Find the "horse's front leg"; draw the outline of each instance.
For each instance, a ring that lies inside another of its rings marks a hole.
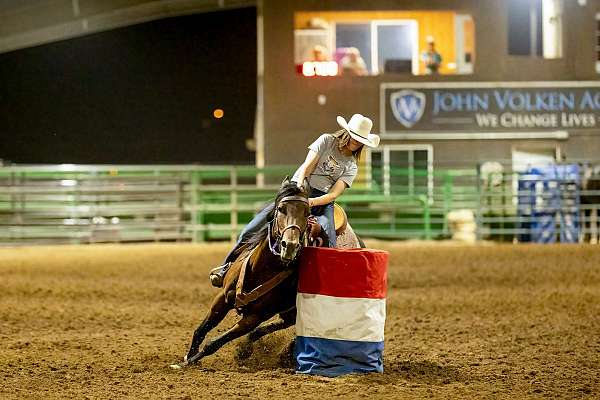
[[[184,365],[187,365],[189,359],[190,359],[198,353],[200,346],[207,334],[223,320],[226,315],[232,308],[225,300],[225,296],[222,290],[214,299],[209,311],[205,318],[194,332],[191,344],[188,352],[184,360]]]
[[[193,356],[187,359],[187,364],[192,364],[199,361],[203,357],[213,354],[215,352],[227,343],[248,333],[258,326],[263,320],[263,318],[257,314],[251,314],[243,316],[241,320],[228,330],[221,335],[212,340],[205,345],[202,350]]]

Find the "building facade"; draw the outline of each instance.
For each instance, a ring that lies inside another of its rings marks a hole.
[[[266,0],[259,4],[259,98],[257,125],[257,164],[274,165],[301,162],[307,145],[322,133],[337,130],[336,115],[349,117],[356,112],[373,118],[375,132],[381,133],[382,143],[379,149],[366,157],[366,162],[395,163],[401,166],[473,166],[486,161],[520,164],[535,159],[579,160],[600,158],[600,86],[599,82],[600,0],[423,0],[417,1],[367,0],[346,1]],[[436,71],[428,71],[426,65],[431,43],[441,58]],[[354,70],[349,67],[353,53],[361,57]]]

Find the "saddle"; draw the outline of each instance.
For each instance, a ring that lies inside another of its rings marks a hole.
[[[360,241],[350,225],[346,214],[343,208],[338,203],[334,203],[334,220],[336,236],[336,248],[348,249],[361,247]],[[318,243],[319,243],[319,237],[321,233],[321,227],[315,220],[309,234],[312,239]]]
[[[344,233],[347,227],[348,222],[347,221],[347,216],[344,210],[338,203],[334,203],[334,218],[336,235],[340,235]]]

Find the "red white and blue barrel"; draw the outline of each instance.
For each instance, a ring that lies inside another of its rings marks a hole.
[[[296,341],[295,350],[298,373],[313,374],[327,376],[337,376],[352,373],[383,372],[384,329],[386,312],[386,304],[388,252],[370,249],[353,249],[349,250],[307,247],[303,250],[300,263],[297,299]]]

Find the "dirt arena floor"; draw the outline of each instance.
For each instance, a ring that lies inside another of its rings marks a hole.
[[[491,245],[469,246],[370,242],[370,246],[390,251],[384,374],[329,378],[296,375],[283,356],[294,334],[293,328],[262,339],[249,359],[242,362],[235,357],[241,345],[235,341],[192,368],[174,372],[167,365],[180,360],[187,350],[190,338],[216,290],[208,286],[207,271],[221,260],[227,245],[116,245],[48,247],[0,249],[0,398],[137,398],[258,398],[281,399],[378,398],[585,398],[600,397],[600,246],[535,246]],[[217,331],[222,332],[236,317],[232,314]]]

